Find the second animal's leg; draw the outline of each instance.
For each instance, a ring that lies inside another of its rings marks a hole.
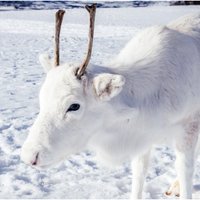
[[[136,157],[132,162],[132,184],[131,199],[142,199],[142,194],[144,182],[145,180],[148,167],[149,158],[150,154],[150,149],[148,152],[142,155]]]

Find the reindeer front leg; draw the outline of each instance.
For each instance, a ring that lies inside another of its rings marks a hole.
[[[191,199],[192,197],[192,192],[193,182],[192,184],[194,165],[194,157],[193,159],[194,154],[193,154],[192,150],[190,150],[187,152],[182,149],[177,149],[177,151],[176,156],[177,154],[176,162],[175,167],[176,165],[177,175],[179,182],[180,198],[183,199]],[[178,193],[177,196],[179,196]]]
[[[131,164],[132,166],[132,184],[131,199],[142,199],[142,195],[143,187],[147,171],[148,167],[149,158],[150,154],[150,149],[148,152],[142,155],[135,157]]]
[[[174,195],[179,196],[178,192],[177,191],[180,190],[180,197],[182,199],[192,199],[193,179],[194,165],[196,144],[197,144],[199,128],[199,121],[195,120],[193,120],[189,123],[183,125],[184,129],[185,133],[184,133],[177,138],[176,143],[176,160],[175,165],[177,173],[177,179],[179,183],[175,185],[179,186],[174,190],[173,189],[170,191],[175,191],[177,194]]]
[[[185,134],[185,137],[181,138],[180,141],[177,142],[176,147],[176,160],[175,165],[177,173],[177,177],[179,181],[180,193],[180,198],[183,199],[192,199],[193,179],[194,165],[196,144],[198,139],[198,132],[196,132],[190,133],[192,132]]]

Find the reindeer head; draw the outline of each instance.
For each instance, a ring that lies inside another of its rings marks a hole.
[[[74,153],[80,152],[86,148],[88,142],[92,136],[98,129],[102,128],[103,118],[105,118],[105,114],[102,109],[106,106],[110,99],[111,99],[119,94],[124,83],[124,79],[121,75],[105,73],[97,74],[86,73],[86,68],[89,62],[91,56],[93,39],[96,5],[85,6],[90,14],[90,21],[89,42],[87,55],[80,67],[66,64],[59,66],[59,38],[61,25],[64,12],[59,10],[56,15],[55,55],[54,64],[53,68],[47,56],[41,56],[40,61],[47,72],[46,78],[39,95],[40,101],[40,112],[30,131],[29,135],[22,148],[21,157],[24,162],[39,167],[45,167],[58,162],[59,161]]]

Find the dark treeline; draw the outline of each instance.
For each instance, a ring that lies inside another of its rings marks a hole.
[[[172,1],[174,2],[170,2],[170,5],[200,5],[200,1]]]
[[[173,6],[180,5],[200,5],[200,1],[172,1],[168,2],[164,1],[117,1],[113,0],[112,2],[110,1],[95,1],[90,0],[86,1],[0,1],[0,10],[1,10],[6,7],[9,9],[23,10],[26,9],[32,10],[53,9],[63,9],[78,8],[83,7],[88,3],[92,3],[96,2],[98,8],[109,8],[130,7],[148,7],[146,6],[162,3]]]
[[[154,2],[144,1],[119,1],[115,2],[114,0],[112,2],[110,1],[95,1],[90,0],[86,1],[0,1],[0,9],[1,11],[1,6],[7,7],[11,7],[11,6],[18,10],[30,9],[34,10],[49,9],[67,9],[84,7],[86,3],[97,3],[97,7],[100,8],[110,8],[129,7],[143,7],[148,6],[152,4],[154,4]]]

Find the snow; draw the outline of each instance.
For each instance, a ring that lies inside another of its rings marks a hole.
[[[30,127],[39,111],[38,98],[39,89],[44,79],[45,75],[38,61],[38,54],[47,51],[52,54],[52,38],[54,26],[54,10],[48,11],[12,11],[0,12],[0,106],[0,198],[114,198],[128,198],[130,194],[131,182],[131,174],[130,163],[126,163],[122,166],[112,169],[105,168],[95,161],[95,156],[93,152],[82,152],[71,157],[53,168],[40,171],[30,167],[21,162],[19,156],[21,146],[26,138]],[[140,30],[148,26],[158,24],[164,25],[170,21],[188,13],[199,12],[200,6],[163,7],[159,6],[154,7],[138,8],[97,9],[94,49],[92,62],[98,64],[103,64],[116,55],[125,44],[129,40]],[[83,58],[87,43],[87,13],[82,9],[74,9],[66,11],[64,22],[61,35],[62,38],[61,61],[80,62]],[[176,175],[174,168],[174,163],[175,157],[173,151],[169,148],[165,146],[160,146],[153,151],[148,174],[145,185],[144,198],[167,198],[164,193]],[[200,198],[200,173],[198,169],[200,168],[200,159],[198,159],[194,180],[194,192],[193,197]]]

